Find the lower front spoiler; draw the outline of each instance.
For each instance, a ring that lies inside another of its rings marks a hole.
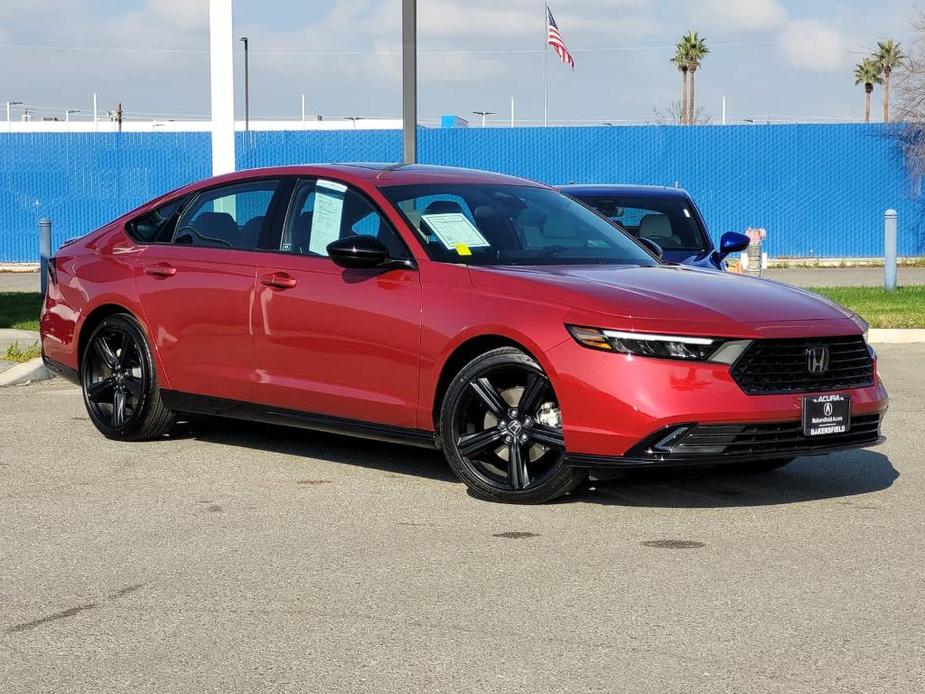
[[[843,451],[874,447],[884,443],[887,437],[879,436],[875,441],[861,445],[839,446],[823,449],[818,448],[782,453],[753,454],[729,456],[708,456],[693,458],[637,458],[617,456],[605,456],[582,454],[567,454],[564,462],[565,466],[587,469],[622,469],[702,467],[786,458],[817,456]]]
[[[885,409],[873,414],[858,416],[852,419],[848,432],[822,437],[808,437],[803,434],[802,425],[799,421],[756,424],[696,425],[677,425],[660,430],[620,456],[612,456],[572,453],[566,455],[565,465],[582,468],[660,468],[730,464],[828,454],[833,452],[870,447],[881,443],[885,440],[879,431]]]

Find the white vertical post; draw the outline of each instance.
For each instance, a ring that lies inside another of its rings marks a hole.
[[[515,97],[511,96],[511,128],[515,127]]]
[[[98,112],[97,93],[93,91],[93,112],[94,130],[98,132]]]
[[[301,118],[303,125],[306,120],[306,111],[305,98],[305,94],[301,94]]]
[[[548,95],[548,47],[549,29],[548,16],[549,12],[548,5],[544,4],[544,87],[544,126],[548,126],[548,104],[549,100]]]
[[[417,0],[402,0],[402,147],[402,164],[417,164],[418,149],[417,144],[417,22],[416,18]]]
[[[726,98],[724,95],[722,98],[722,125],[726,125],[727,121],[726,120]]]
[[[236,166],[235,155],[234,86],[233,57],[232,0],[209,0],[210,24],[210,70],[211,104],[212,168],[213,176],[234,171]]]
[[[884,249],[885,263],[884,286],[885,290],[894,290],[896,286],[897,262],[897,212],[893,209],[888,209],[884,215]]]

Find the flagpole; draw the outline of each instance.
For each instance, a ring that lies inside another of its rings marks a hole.
[[[549,32],[548,9],[548,4],[544,3],[544,126],[548,126],[548,36]]]

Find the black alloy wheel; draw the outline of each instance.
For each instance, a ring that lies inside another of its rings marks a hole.
[[[85,404],[92,421],[103,434],[110,438],[132,440],[157,437],[168,431],[173,422],[173,414],[163,406],[156,383],[153,360],[143,333],[134,319],[123,313],[106,318],[94,331],[84,349],[81,371],[81,381]]]
[[[534,360],[519,350],[512,348],[499,348],[477,358],[461,371],[448,390],[441,417],[441,432],[444,450],[452,467],[476,495],[492,500],[539,504],[575,489],[585,477],[582,472],[564,466],[565,446],[559,404],[549,379]]]

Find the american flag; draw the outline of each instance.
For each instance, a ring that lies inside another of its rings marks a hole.
[[[565,45],[553,16],[547,4],[546,6],[548,31],[547,40],[547,45],[552,46],[554,50],[558,55],[563,63],[568,64],[574,69],[575,67],[575,62],[573,57]]]

